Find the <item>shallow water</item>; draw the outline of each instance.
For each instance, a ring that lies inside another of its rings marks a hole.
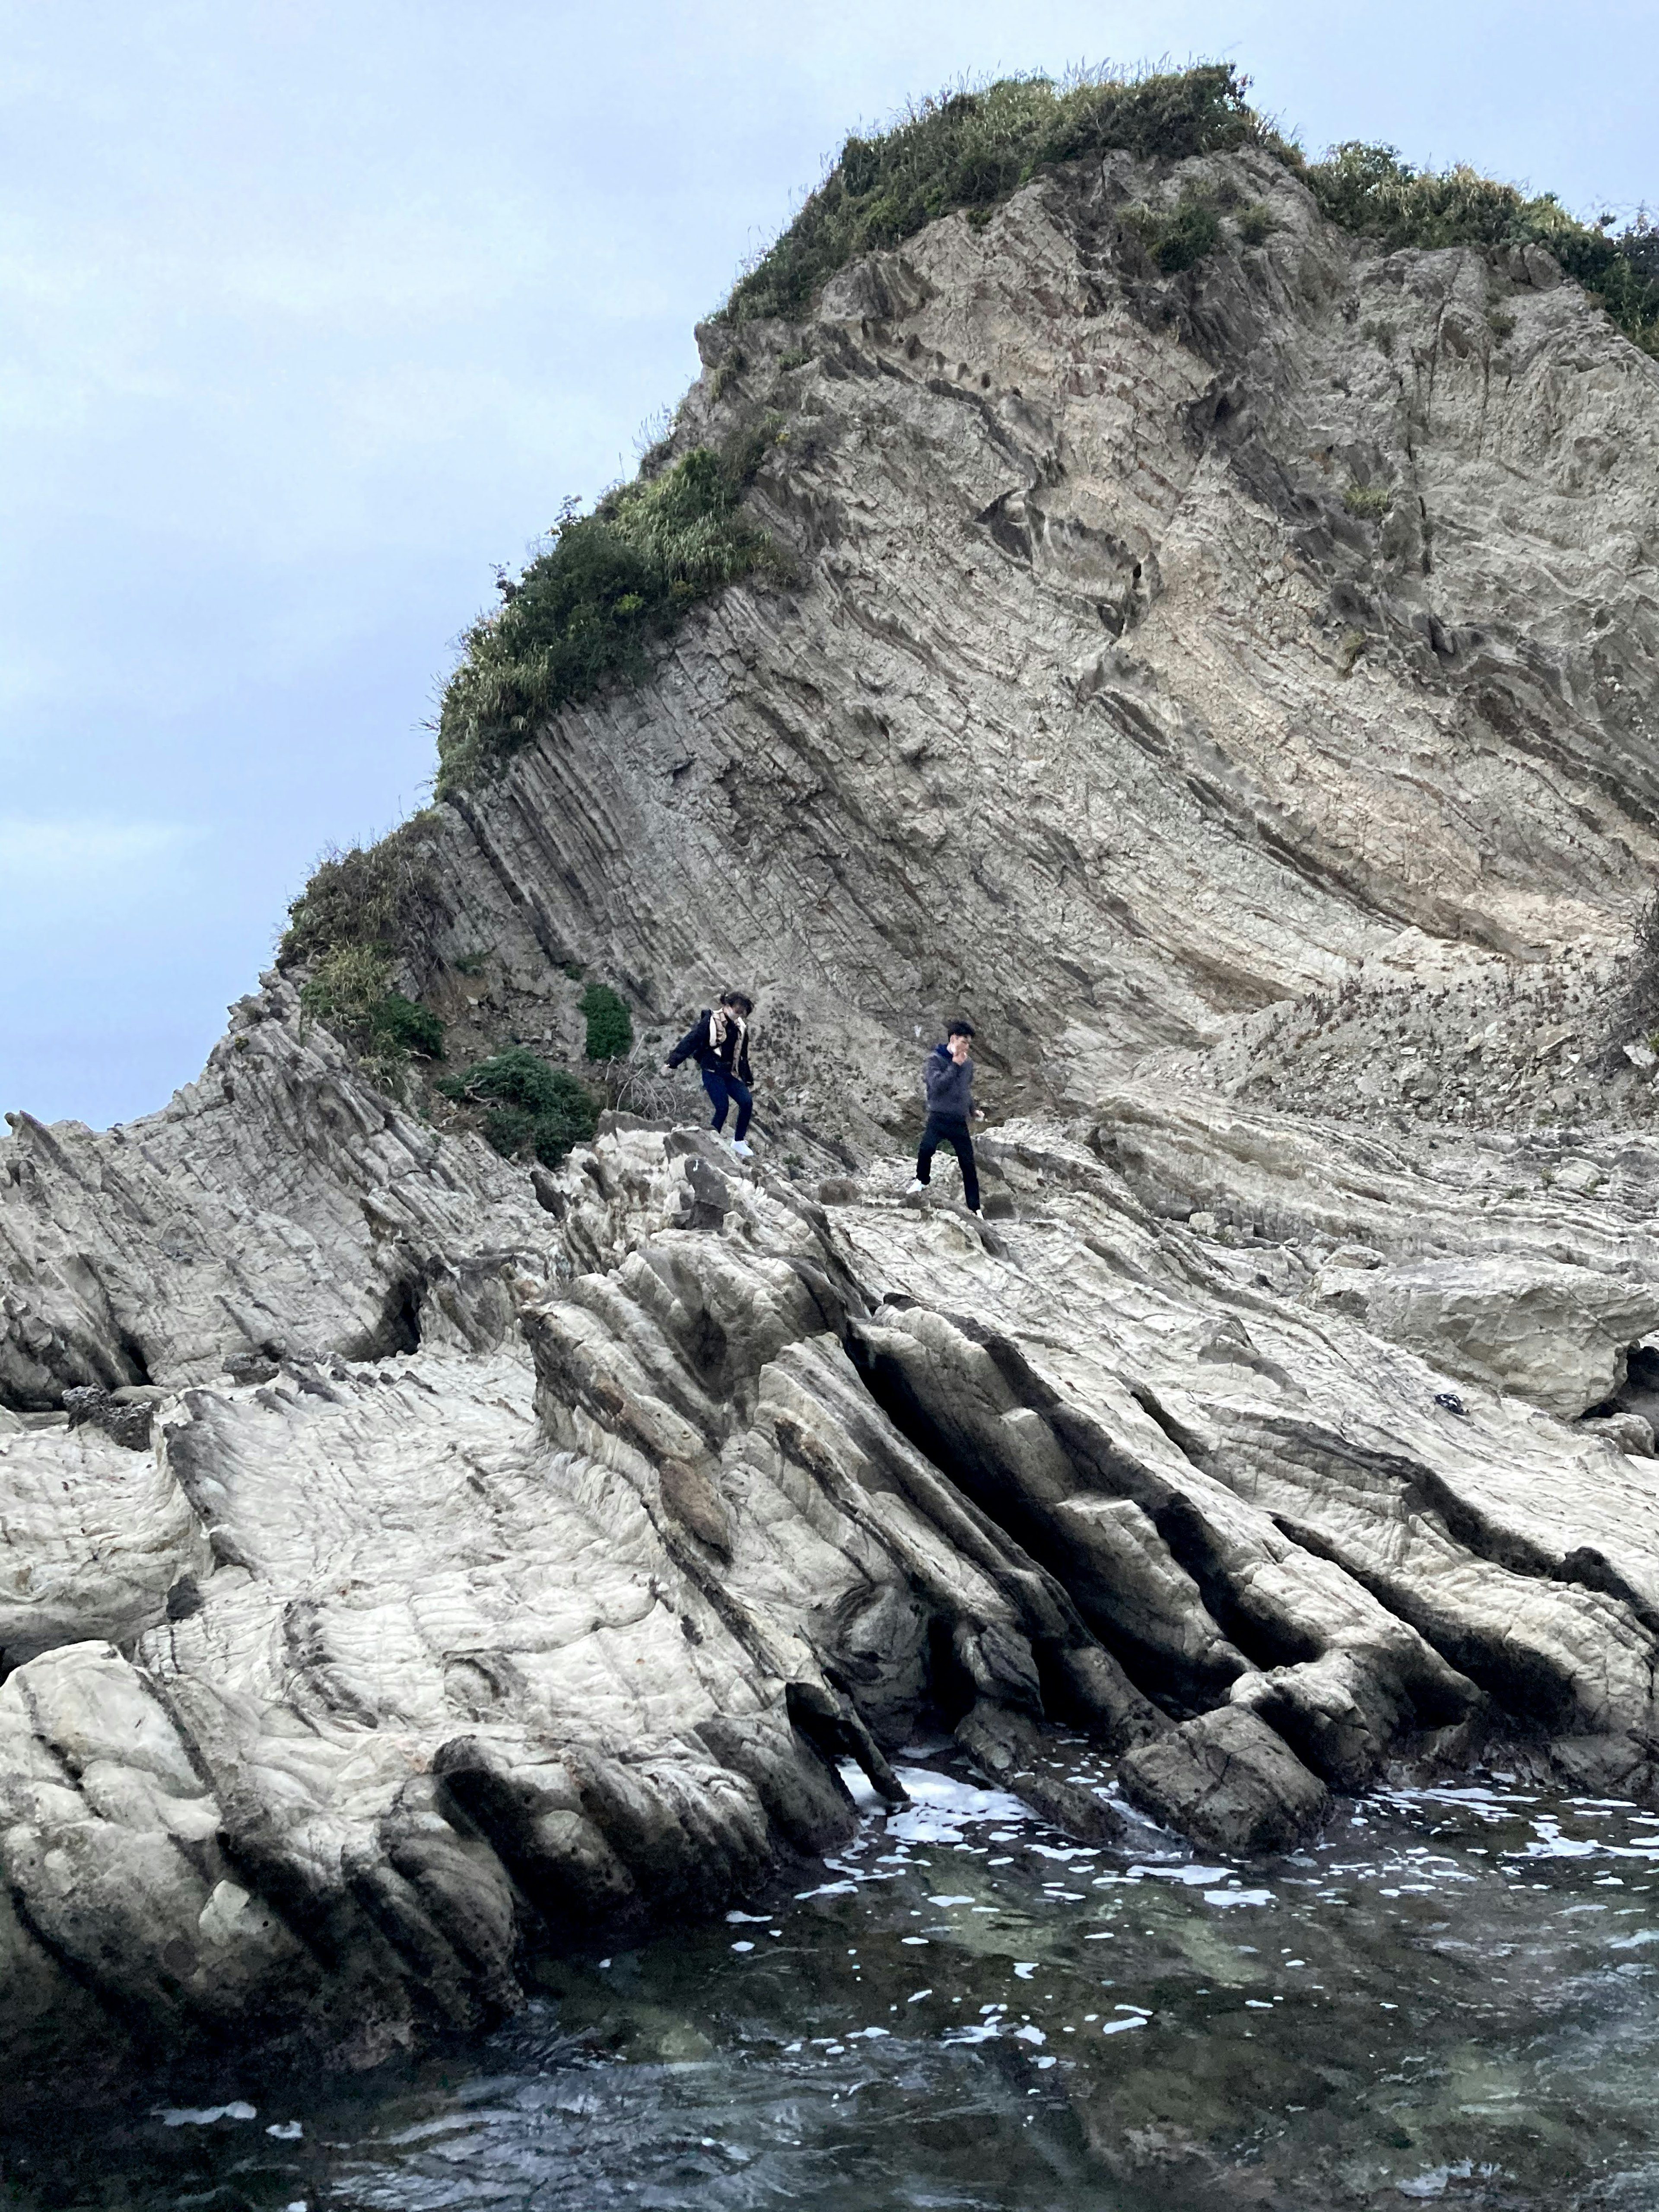
[[[867,1797],[860,1836],[838,1859],[718,1926],[554,1970],[526,2014],[476,2049],[383,2075],[272,2093],[256,2076],[173,2084],[174,2104],[0,2149],[0,2205],[63,2208],[538,2212],[605,2207],[1024,2212],[1218,2206],[1651,2207],[1659,2198],[1654,2083],[1659,2043],[1659,1818],[1624,1804],[1544,1796],[1507,1776],[1346,1802],[1316,1848],[1266,1866],[1205,1861],[1139,1823],[1124,1848],[1078,1849],[949,1759],[901,1768],[915,1802],[890,1815]]]

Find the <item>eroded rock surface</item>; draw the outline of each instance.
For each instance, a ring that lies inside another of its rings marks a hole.
[[[439,807],[431,833],[435,919],[414,976],[465,1036],[572,1035],[571,961],[629,991],[641,1030],[669,1025],[739,974],[764,994],[768,1114],[868,1148],[914,1087],[914,1033],[970,1005],[1009,1106],[1081,1110],[1156,1054],[1204,1087],[1364,1120],[1574,1126],[1651,1115],[1650,1071],[1598,1072],[1613,969],[1655,877],[1659,368],[1577,290],[1469,249],[1385,253],[1324,223],[1295,176],[1264,155],[1206,157],[1164,170],[1116,154],[1038,180],[980,227],[961,213],[836,277],[803,322],[701,331],[708,372],[685,399],[673,449],[776,426],[751,505],[796,564],[794,586],[743,585],[690,619],[653,679],[564,711],[493,781]],[[1274,230],[1167,278],[1146,260],[1130,211],[1175,206],[1189,191],[1266,208]]]
[[[0,2035],[17,2094],[191,2040],[250,2033],[364,2063],[518,2004],[540,1952],[725,1905],[848,1830],[848,1761],[890,1796],[896,1747],[939,1725],[1050,1820],[1100,1841],[1137,1805],[1218,1850],[1281,1850],[1382,1774],[1460,1771],[1491,1744],[1583,1788],[1657,1803],[1659,1150],[1638,1060],[1589,1099],[1593,1016],[1656,860],[1650,516],[1659,476],[1659,373],[1575,292],[1465,253],[1382,255],[1327,229],[1289,173],[1252,155],[1157,172],[1117,157],[1040,179],[980,228],[957,216],[835,280],[805,325],[703,334],[711,367],[675,435],[720,436],[773,408],[787,419],[755,493],[797,580],[736,587],[690,619],[648,683],[573,709],[428,828],[431,926],[404,978],[453,1022],[454,1046],[569,1042],[573,962],[617,977],[644,1030],[734,974],[762,988],[760,1164],[744,1170],[702,1131],[612,1121],[556,1173],[514,1166],[377,1091],[278,975],[239,1006],[204,1073],[156,1116],[106,1133],[16,1116],[0,1151]],[[981,1142],[988,1218],[899,1196],[918,1035],[963,1002],[978,1017],[998,1127]],[[1174,281],[1152,272],[1122,217],[1199,181],[1267,204],[1277,228]],[[1061,1734],[1089,1735],[1121,1787],[1080,1784]],[[1345,488],[1391,489],[1386,522],[1352,514]]]
[[[548,1273],[512,1277],[513,1317],[493,1347],[468,1348],[435,1305],[435,1342],[364,1362],[317,1340],[337,1302],[292,1316],[313,1351],[270,1362],[264,1379],[168,1377],[148,1455],[83,1427],[0,1438],[9,1673],[0,1689],[0,1849],[14,1956],[5,2026],[20,2051],[46,2049],[55,1975],[147,2035],[323,2033],[358,2061],[511,2008],[535,1951],[730,1904],[786,1856],[826,1849],[851,1822],[841,1761],[896,1795],[888,1755],[922,1726],[952,1725],[984,1769],[1063,1827],[1105,1840],[1122,1825],[1111,1799],[1069,1778],[1054,1726],[1086,1732],[1118,1762],[1126,1796],[1212,1850],[1279,1850],[1399,1759],[1455,1768],[1495,1735],[1530,1743],[1566,1772],[1652,1796],[1659,1510],[1650,1462],[1494,1387],[1447,1403],[1449,1370],[1318,1296],[1321,1271],[1291,1243],[1223,1243],[1148,1208],[1094,1130],[1027,1122],[984,1140],[998,1223],[903,1200],[898,1160],[842,1182],[829,1210],[786,1180],[741,1170],[698,1132],[616,1130],[540,1181]],[[1540,1283],[1563,1264],[1534,1247]]]

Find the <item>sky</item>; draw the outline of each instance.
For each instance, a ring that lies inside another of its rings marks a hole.
[[[850,130],[880,125],[908,98],[988,73],[1159,59],[1229,58],[1253,78],[1252,100],[1314,155],[1341,138],[1384,139],[1420,166],[1465,160],[1594,216],[1656,199],[1647,125],[1659,0],[1609,0],[1582,35],[1559,4],[1364,0],[1072,5],[1062,0],[613,0],[604,7],[520,0],[0,0],[0,1107],[104,1126],[154,1109],[198,1072],[232,1001],[268,966],[286,908],[325,848],[372,839],[423,802],[434,763],[430,721],[459,635],[571,495],[585,501],[632,470],[652,425],[697,373],[692,329],[787,222]]]

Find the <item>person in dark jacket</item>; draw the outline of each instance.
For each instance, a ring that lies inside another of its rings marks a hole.
[[[729,1107],[735,1103],[737,1115],[731,1145],[738,1158],[750,1158],[752,1151],[745,1140],[752,1109],[751,1074],[748,1048],[752,1000],[742,991],[730,991],[723,995],[717,1008],[702,1010],[697,1020],[668,1056],[667,1066],[671,1070],[695,1058],[713,1108],[712,1127],[716,1134],[722,1133]]]
[[[951,1023],[946,1042],[935,1048],[924,1069],[927,1117],[918,1154],[915,1176],[908,1187],[908,1194],[927,1189],[934,1153],[941,1143],[949,1145],[956,1154],[962,1173],[964,1204],[975,1216],[981,1216],[980,1191],[969,1122],[975,1113],[972,1095],[974,1065],[969,1053],[974,1028],[964,1019]]]

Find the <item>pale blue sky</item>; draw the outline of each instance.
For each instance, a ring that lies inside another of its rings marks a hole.
[[[102,1123],[148,1111],[196,1073],[233,999],[267,962],[283,911],[323,845],[378,834],[421,801],[432,763],[428,716],[458,635],[560,506],[633,470],[638,428],[696,373],[690,326],[723,297],[739,261],[777,232],[848,130],[964,74],[1108,60],[1228,57],[1253,75],[1255,100],[1315,152],[1338,137],[1387,138],[1419,163],[1466,158],[1589,212],[1632,210],[1652,188],[1650,112],[1659,1],[1613,0],[1592,19],[1556,4],[1270,4],[1069,5],[1060,0],[684,4],[507,0],[0,0],[0,1105]]]

